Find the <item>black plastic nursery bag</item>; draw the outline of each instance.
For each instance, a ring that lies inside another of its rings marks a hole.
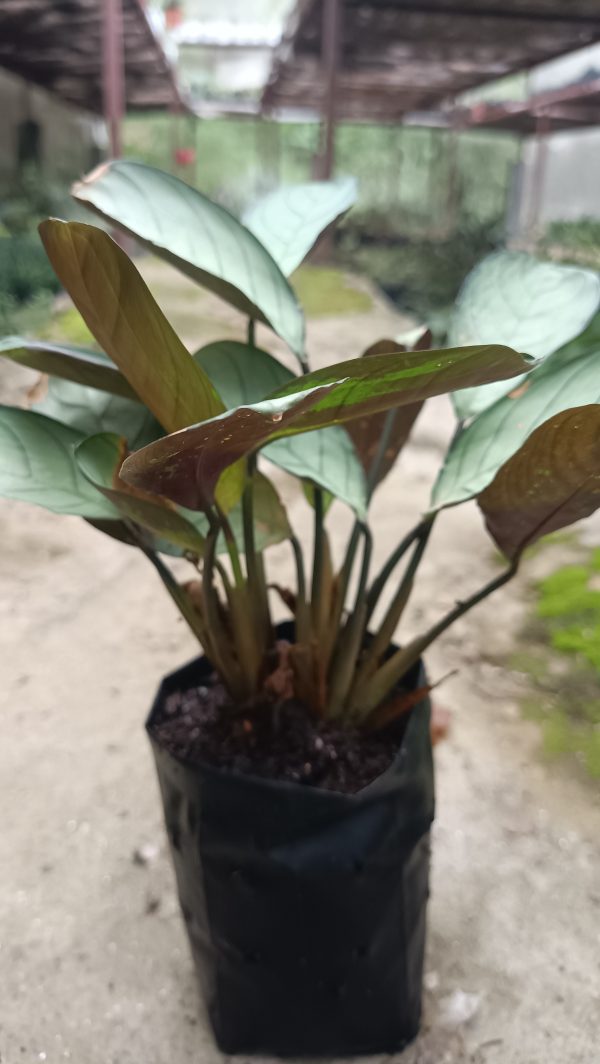
[[[419,1028],[429,864],[429,830],[434,811],[433,772],[429,726],[430,706],[428,698],[412,709],[401,745],[390,768],[362,791],[351,795],[179,763],[152,738],[183,914],[217,1042],[228,1053],[261,1051],[284,1055],[320,1054],[343,1055],[397,1051],[415,1036]],[[146,726],[161,718],[167,695],[206,683],[213,669],[202,657],[163,680]],[[424,684],[422,668],[414,677],[415,687]]]

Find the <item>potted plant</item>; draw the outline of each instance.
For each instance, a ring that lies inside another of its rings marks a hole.
[[[47,396],[33,409],[0,408],[1,494],[80,516],[146,554],[206,655],[163,680],[147,724],[156,760],[182,908],[218,1043],[226,1052],[264,1050],[281,1054],[382,1052],[399,1049],[418,1032],[428,881],[428,836],[434,809],[427,678],[420,657],[451,624],[515,574],[524,549],[541,536],[592,512],[600,502],[600,388],[598,320],[599,283],[595,274],[504,253],[490,257],[466,281],[451,321],[447,348],[430,351],[428,334],[376,342],[365,355],[310,372],[305,350],[302,314],[287,278],[326,227],[350,206],[355,191],[349,182],[303,186],[270,195],[241,222],[182,182],[139,164],[115,161],[92,174],[74,189],[76,198],[241,311],[249,319],[246,342],[216,342],[190,355],[160,310],[131,260],[104,230],[87,224],[47,220],[39,229],[51,263],[100,346],[96,351],[11,337],[0,344],[5,356],[50,374]],[[493,539],[508,562],[484,588],[465,588],[460,601],[427,630],[396,646],[393,642],[426,548],[443,509],[475,498]],[[459,422],[432,494],[431,506],[413,530],[402,527],[402,499],[398,499],[398,543],[379,572],[373,572],[368,503],[400,452],[427,397],[451,392]],[[312,550],[307,555],[267,474],[274,464],[301,480],[313,510]],[[327,531],[328,508],[333,496],[352,508],[356,516],[343,559],[332,559]],[[255,344],[255,322],[267,324],[284,339],[297,359],[296,373]],[[286,540],[290,548],[290,586],[269,588],[268,546]],[[186,559],[191,579],[176,579],[168,556]],[[273,594],[282,599],[290,618],[281,625],[273,619]]]

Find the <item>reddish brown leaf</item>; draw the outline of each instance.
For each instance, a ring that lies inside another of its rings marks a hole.
[[[412,691],[403,692],[377,708],[369,720],[367,726],[369,730],[378,730],[385,727],[419,703],[432,691],[437,688],[448,679],[456,674],[456,670],[453,670],[434,683],[423,685]],[[433,743],[446,736],[449,724],[449,713],[432,706],[431,733]],[[438,739],[433,737],[438,732]]]
[[[126,377],[135,392],[169,433],[222,413],[225,408],[208,376],[192,358],[153,298],[137,269],[121,248],[103,231],[87,224],[50,219],[40,224],[40,236],[53,267],[98,343]]]
[[[593,513],[600,505],[600,405],[587,405],[560,412],[538,427],[515,454],[501,467],[493,481],[478,498],[488,529],[501,550],[512,560],[516,560],[525,548],[547,533],[563,528]]]
[[[419,402],[399,408],[392,412],[386,412],[360,418],[347,424],[346,428],[353,442],[358,456],[367,474],[371,470],[388,417],[393,418],[393,427],[377,479],[378,484],[389,473],[409,436],[423,403]],[[383,339],[375,343],[365,350],[362,357],[367,357],[408,350],[406,346],[391,339]],[[415,350],[428,350],[431,343],[431,333],[427,329],[418,339]]]
[[[122,474],[127,481],[147,490],[167,495],[176,502],[192,509],[204,509],[212,504],[214,489],[224,470],[242,457],[277,439],[351,421],[357,417],[374,415],[401,406],[412,406],[431,396],[443,394],[456,388],[514,376],[530,365],[530,357],[501,347],[488,345],[426,352],[393,352],[365,359],[359,358],[328,366],[296,379],[263,401],[238,408],[154,442],[131,456],[124,464]]]
[[[378,708],[372,716],[368,726],[369,730],[379,730],[385,727],[419,703],[433,690],[433,685],[424,685],[409,692],[404,692]]]

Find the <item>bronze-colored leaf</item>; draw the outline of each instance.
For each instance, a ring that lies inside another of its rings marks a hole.
[[[148,530],[164,544],[171,544],[180,552],[189,552],[200,557],[204,548],[204,536],[181,514],[170,500],[129,485],[120,476],[121,466],[128,452],[125,439],[110,433],[102,433],[88,438],[76,448],[75,457],[79,470],[115,507],[125,519],[139,525]]]
[[[512,560],[516,560],[525,548],[547,533],[563,528],[593,513],[600,505],[600,405],[593,404],[560,412],[538,427],[519,450],[501,467],[493,481],[477,498],[488,529],[501,550]]]
[[[163,552],[178,554],[189,552],[195,555],[202,554],[208,529],[207,519],[204,515],[180,509],[167,497],[147,492],[124,481],[120,475],[123,461],[128,452],[125,439],[111,433],[100,433],[85,439],[75,450],[75,460],[78,469],[91,484],[114,505],[124,518],[137,524],[150,534],[149,545]],[[260,551],[287,538],[290,533],[286,512],[273,485],[263,474],[256,474],[254,487],[255,548]],[[243,516],[241,504],[237,504],[229,513],[229,520],[239,551],[244,552]],[[225,538],[220,536],[217,546],[217,554],[225,553],[227,549]]]
[[[182,432],[164,437],[160,450],[150,452],[151,448],[145,447],[131,455],[124,464],[123,475],[127,482],[169,497],[190,509],[204,509],[212,503],[217,483],[224,469],[244,456],[260,447],[269,437],[273,437],[301,412],[315,404],[315,391],[321,395],[328,389],[319,388],[289,399],[274,401],[266,401],[230,411],[226,417],[219,417]]]
[[[108,234],[94,226],[51,219],[40,224],[40,235],[54,269],[96,340],[125,376],[132,388],[169,433],[222,413],[225,408],[207,375],[191,357],[154,299],[138,271],[125,253]]]
[[[108,234],[96,227],[81,223],[53,220],[40,224],[40,235],[54,269],[98,343],[119,368],[135,392],[169,433],[220,415],[225,407],[208,376],[189,353],[158,306],[138,271],[125,253]],[[239,468],[229,472],[220,488],[219,503],[228,510],[239,498],[243,484],[243,470]]]
[[[137,398],[135,393],[128,382],[115,365],[103,352],[53,341],[45,341],[16,336],[8,336],[0,340],[0,354],[17,363],[66,380],[105,391],[111,394],[131,399]]]
[[[132,455],[124,464],[122,476],[130,482],[168,497],[192,510],[205,508],[224,469],[245,455],[278,438],[346,422],[364,414],[368,415],[422,401],[427,397],[450,391],[466,382],[493,380],[514,375],[530,364],[531,358],[503,347],[490,346],[423,352],[389,353],[366,359],[355,359],[318,370],[294,381],[264,401],[238,408],[198,425],[159,440]]]
[[[378,465],[377,475],[372,487],[381,482],[390,471],[409,436],[424,402],[418,402],[390,411],[356,419],[348,423],[346,428],[353,442],[355,449],[367,476],[373,468],[384,430],[388,436],[386,449]],[[407,351],[406,346],[393,340],[384,339],[375,343],[365,350],[362,357],[366,357],[389,353]],[[425,335],[431,340],[431,334],[427,331],[418,341],[415,350],[424,350],[427,348],[419,346]],[[385,429],[389,418],[392,427]]]

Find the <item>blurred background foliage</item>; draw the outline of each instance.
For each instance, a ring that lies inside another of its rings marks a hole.
[[[580,556],[576,562],[557,569],[535,585],[533,610],[523,632],[522,649],[513,655],[511,666],[528,677],[530,692],[523,702],[524,714],[541,725],[544,751],[549,758],[573,756],[592,779],[600,779],[600,549],[577,550],[576,538],[572,532],[550,538],[574,545]]]

